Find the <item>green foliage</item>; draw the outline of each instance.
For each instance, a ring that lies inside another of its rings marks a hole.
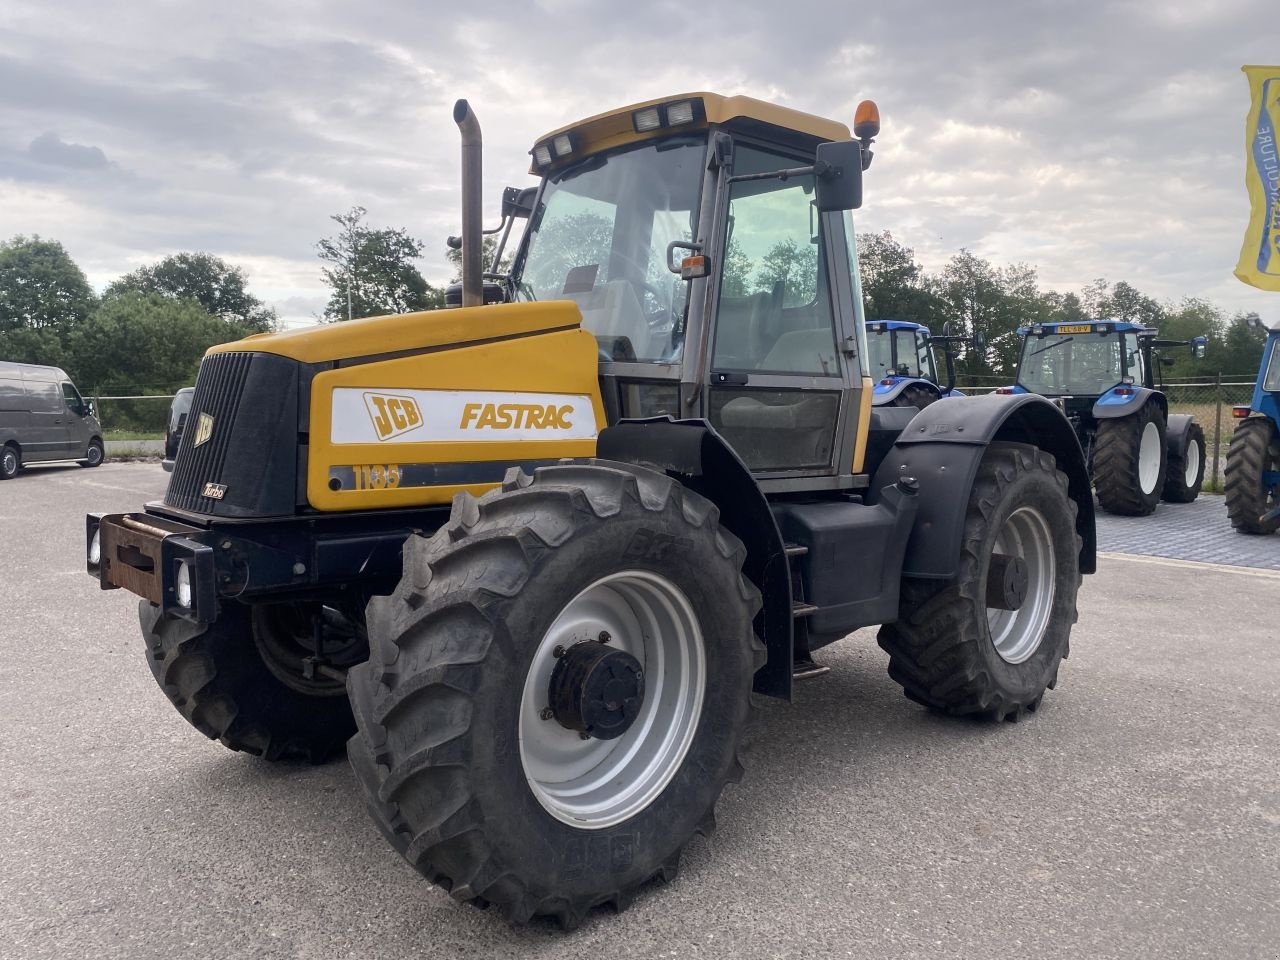
[[[168,393],[193,383],[202,356],[210,346],[239,338],[235,327],[214,316],[192,300],[175,300],[158,293],[125,292],[104,301],[100,308],[74,332],[67,342],[68,366],[83,392],[107,394]]]
[[[9,342],[8,335],[16,331],[52,331],[59,337],[85,320],[96,303],[96,297],[85,276],[60,243],[37,237],[17,236],[0,244],[0,354],[13,359],[15,350],[30,350],[48,342],[42,337],[23,336]],[[48,362],[34,359],[30,362]]]
[[[358,205],[345,213],[330,217],[341,227],[336,237],[318,241],[318,256],[329,265],[321,271],[333,291],[324,313],[324,319],[331,322],[345,319],[435,309],[444,306],[443,293],[426,282],[413,261],[422,257],[424,244],[401,229],[373,229],[362,224],[367,211]]]
[[[211,254],[182,252],[164,258],[153,265],[142,267],[118,279],[107,287],[103,298],[111,298],[128,292],[155,293],[177,300],[188,299],[197,302],[210,314],[236,327],[242,335],[272,331],[277,319],[275,312],[246,290],[247,278],[244,271]]]
[[[509,240],[500,263],[494,266],[494,259],[500,234],[492,234],[483,236],[481,262],[483,272],[505,274],[510,272],[513,259],[515,237]],[[446,246],[446,258],[454,271],[450,283],[460,283],[462,278],[462,250]]]

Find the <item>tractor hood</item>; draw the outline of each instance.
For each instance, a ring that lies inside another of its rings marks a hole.
[[[580,327],[581,313],[572,300],[529,303],[503,304],[372,317],[339,322],[282,333],[253,335],[242,340],[212,347],[206,355],[251,352],[272,354],[305,363],[341,362],[345,364],[405,352],[426,352]]]

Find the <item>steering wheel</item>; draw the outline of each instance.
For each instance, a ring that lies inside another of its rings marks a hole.
[[[662,290],[646,280],[630,280],[631,284],[636,290],[642,311],[652,331],[661,332],[673,325],[675,320],[673,312],[664,302],[665,298]],[[646,297],[652,298],[653,304],[652,308],[646,304]]]

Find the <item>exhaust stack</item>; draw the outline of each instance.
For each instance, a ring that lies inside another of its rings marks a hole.
[[[461,132],[462,204],[462,307],[483,305],[482,249],[482,139],[480,126],[466,99],[458,99],[454,105],[453,117]]]

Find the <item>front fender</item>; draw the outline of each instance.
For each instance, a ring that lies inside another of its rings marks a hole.
[[[912,420],[879,466],[868,493],[872,503],[882,490],[904,476],[914,476],[919,483],[919,507],[904,559],[903,575],[934,579],[951,579],[956,575],[970,491],[986,448],[991,442],[1010,442],[1034,445],[1053,455],[1068,479],[1068,494],[1077,504],[1076,528],[1081,538],[1080,571],[1089,574],[1096,570],[1096,540],[1093,498],[1087,466],[1077,436],[1063,413],[1051,402],[1036,394],[991,395],[958,398],[924,407]]]
[[[756,691],[789,700],[791,690],[793,627],[790,575],[783,539],[770,506],[747,466],[706,420],[697,419],[675,421],[668,417],[639,420],[623,420],[599,433],[597,458],[639,464],[665,473],[714,503],[720,510],[720,523],[742,541],[747,551],[743,572],[760,589],[764,603],[754,625],[766,647],[768,659],[755,675]]]
[[[1157,403],[1168,418],[1168,406],[1167,399],[1163,393],[1145,387],[1137,386],[1130,387],[1132,394],[1123,395],[1116,392],[1121,385],[1117,385],[1100,396],[1093,406],[1092,412],[1095,419],[1108,419],[1126,417],[1138,411],[1149,401]]]

